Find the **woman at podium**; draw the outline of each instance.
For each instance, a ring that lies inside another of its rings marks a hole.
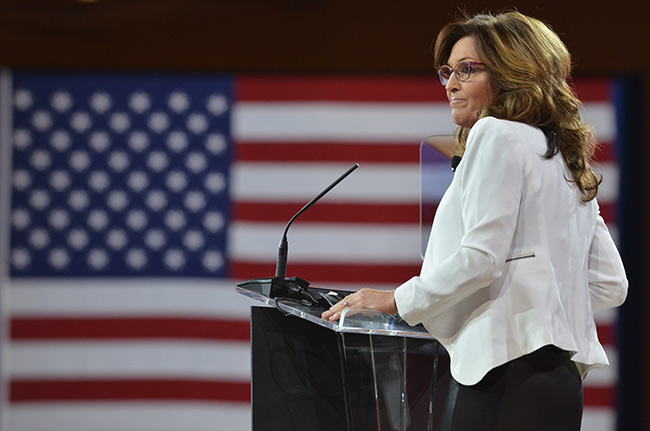
[[[593,313],[622,304],[627,294],[627,281],[621,258],[600,214],[596,198],[601,180],[588,165],[596,145],[594,135],[580,117],[580,103],[570,86],[571,56],[557,34],[541,21],[512,11],[496,15],[483,14],[455,20],[440,31],[434,47],[434,63],[449,100],[453,120],[456,124],[457,155],[462,157],[450,185],[438,207],[420,274],[391,291],[361,289],[324,313],[323,317],[336,321],[345,307],[374,309],[399,315],[412,326],[421,323],[448,349],[452,377],[442,418],[443,430],[530,430],[579,431],[583,410],[582,381],[590,369],[609,365],[596,331]]]

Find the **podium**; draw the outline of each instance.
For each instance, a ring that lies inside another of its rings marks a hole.
[[[272,297],[238,286],[237,292],[262,303],[251,308],[252,431],[301,430],[345,430],[349,431],[388,430],[436,430],[444,403],[449,377],[449,361],[445,349],[421,326],[411,327],[399,317],[370,310],[347,309],[337,323],[320,319],[328,304],[313,304],[286,298]],[[309,292],[315,297],[328,292],[342,297],[352,292],[310,288]]]

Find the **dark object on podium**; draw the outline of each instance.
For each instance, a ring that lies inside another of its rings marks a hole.
[[[319,305],[278,298],[272,299],[239,287],[238,292],[276,307],[252,307],[252,431],[301,430],[356,430],[436,430],[445,395],[448,378],[448,358],[443,348],[422,327],[410,327],[398,317],[367,310],[350,310],[340,322],[333,323],[321,320],[319,315],[326,308]],[[343,298],[347,291],[326,292]],[[311,294],[320,295],[325,290],[310,288]]]

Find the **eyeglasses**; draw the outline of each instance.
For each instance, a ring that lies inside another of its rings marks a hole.
[[[455,73],[457,80],[463,82],[467,81],[470,77],[472,73],[480,72],[481,70],[477,66],[485,64],[481,62],[468,61],[464,61],[456,64],[454,68],[447,66],[441,66],[438,70],[439,77],[442,85],[446,86],[450,79],[452,74]]]

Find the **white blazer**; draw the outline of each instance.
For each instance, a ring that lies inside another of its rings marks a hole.
[[[620,305],[627,295],[627,280],[619,253],[602,219],[595,199],[587,203],[582,202],[577,187],[565,178],[572,178],[560,154],[545,160],[546,138],[538,128],[520,123],[487,117],[478,121],[470,131],[465,153],[452,181],[437,209],[420,275],[411,279],[396,289],[395,300],[400,316],[411,325],[422,323],[449,351],[452,376],[461,384],[474,385],[491,369],[550,344],[570,352],[584,378],[590,368],[608,366],[607,357],[598,339],[593,314],[603,309]]]

